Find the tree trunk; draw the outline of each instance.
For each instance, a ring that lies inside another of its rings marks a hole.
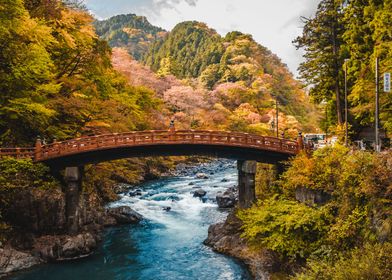
[[[337,121],[339,125],[342,125],[343,121],[342,117],[341,98],[340,90],[339,75],[339,61],[338,63],[339,48],[337,40],[336,24],[334,22],[333,26],[332,31],[333,55],[334,59],[334,73],[335,83],[334,87],[336,99],[336,105]]]

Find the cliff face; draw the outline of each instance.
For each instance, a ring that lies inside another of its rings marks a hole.
[[[278,270],[279,262],[276,256],[271,252],[267,250],[258,251],[254,251],[249,247],[244,239],[240,236],[242,232],[241,228],[242,224],[240,219],[236,218],[235,210],[229,214],[225,222],[216,224],[210,226],[208,232],[208,236],[204,243],[204,244],[209,246],[216,251],[236,258],[244,262],[248,266],[255,280],[266,280],[270,279],[270,274]]]
[[[79,201],[78,210],[79,213],[78,222],[79,231],[74,234],[68,234],[66,211],[66,206],[68,202],[66,198],[66,194],[59,189],[44,190],[40,189],[25,189],[15,194],[13,202],[8,209],[4,216],[13,229],[9,234],[8,240],[0,251],[0,276],[5,274],[32,266],[43,262],[64,260],[84,257],[92,253],[101,239],[101,232],[104,219],[104,212],[103,208],[93,202],[92,198],[86,195],[82,195]]]

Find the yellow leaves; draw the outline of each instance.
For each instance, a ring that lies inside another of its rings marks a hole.
[[[63,42],[59,43],[65,43],[69,48],[74,49],[82,47],[91,47],[93,43],[93,40],[97,38],[97,36],[93,27],[92,24],[93,19],[90,15],[83,11],[67,9],[63,9],[61,12],[61,19],[57,20],[57,26],[56,30],[59,34]]]
[[[90,97],[85,94],[80,92],[74,92],[71,94],[75,97],[84,99],[88,99]]]
[[[213,109],[228,115],[232,114],[231,113],[231,111],[226,108],[220,103],[216,103],[215,105],[214,103]]]
[[[56,42],[55,38],[51,35],[52,29],[52,28],[39,22],[35,19],[31,19],[30,17],[26,16],[23,20],[23,24],[19,25],[18,28],[18,33],[23,36],[32,43],[40,45],[44,47],[46,47]]]
[[[363,224],[368,214],[366,209],[361,209],[357,207],[346,217],[342,218],[338,218],[336,222],[330,229],[328,233],[327,239],[333,244],[338,247],[341,247],[350,242],[350,240],[354,241],[357,235],[359,230],[363,227]]]
[[[61,29],[59,30],[58,31],[60,36],[64,42],[67,46],[68,47],[72,49],[75,49],[76,47],[75,39],[71,34],[66,31],[68,30]]]
[[[31,100],[27,98],[21,98],[19,99],[15,99],[10,101],[10,104],[14,106],[14,112],[18,112],[17,113],[25,116],[30,114],[32,116],[31,117],[39,115],[41,115],[45,118],[49,118],[54,116],[57,113],[53,110],[48,108],[44,105],[40,103],[36,103]]]
[[[108,123],[103,121],[94,120],[94,121],[87,122],[85,125],[86,127],[99,128],[99,127],[102,128],[109,128],[112,126]]]
[[[330,217],[329,209],[325,208],[315,209],[294,201],[279,199],[275,196],[264,201],[249,209],[240,211],[237,215],[243,222],[243,227],[244,231],[242,237],[247,239],[250,244],[256,248],[265,247],[291,258],[302,257],[308,256],[313,250],[319,246],[321,238],[327,230]]]
[[[142,32],[140,29],[130,28],[125,27],[121,30],[126,33],[131,37],[129,38],[131,38],[139,36],[143,33]],[[152,39],[153,38],[151,34],[147,34],[151,36],[150,39]]]

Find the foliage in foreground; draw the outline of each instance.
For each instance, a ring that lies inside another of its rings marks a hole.
[[[266,247],[283,255],[293,258],[307,256],[321,245],[320,241],[322,236],[328,231],[328,223],[331,218],[329,209],[325,207],[318,209],[309,207],[304,204],[295,201],[273,197],[265,200],[256,206],[247,211],[240,212],[238,215],[244,222],[244,232],[242,236],[248,240],[255,248],[259,248]]]
[[[277,193],[273,198],[264,198],[251,209],[239,212],[239,216],[243,222],[243,235],[256,250],[262,247],[275,251],[284,259],[292,261],[308,261],[309,271],[302,274],[299,279],[388,279],[381,276],[390,273],[390,266],[382,264],[390,260],[386,256],[391,249],[392,231],[392,151],[379,154],[360,151],[352,151],[342,146],[335,146],[318,150],[311,157],[303,153],[292,160],[288,169],[282,176],[280,181],[268,190],[270,194]],[[296,197],[297,190],[323,193],[331,197],[325,204],[319,205],[311,201],[297,202]],[[317,276],[325,274],[325,278]],[[362,251],[367,254],[362,256]]]
[[[392,243],[376,244],[372,245],[368,244],[361,248],[357,248],[345,255],[340,255],[336,261],[310,261],[308,265],[308,270],[300,274],[296,275],[293,279],[300,280],[355,280],[364,279],[362,280],[377,279],[382,280],[387,279],[391,279],[392,271]]]

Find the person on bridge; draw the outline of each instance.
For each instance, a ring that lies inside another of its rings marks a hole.
[[[170,122],[169,128],[169,132],[174,132],[175,130],[174,120],[173,118]]]

